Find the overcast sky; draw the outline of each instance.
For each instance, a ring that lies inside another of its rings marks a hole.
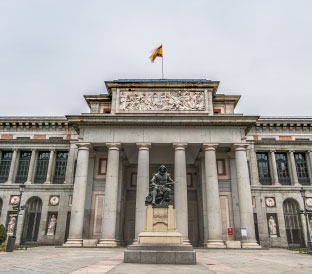
[[[89,111],[82,94],[98,94],[106,92],[104,81],[122,78],[161,78],[161,59],[152,64],[148,58],[152,49],[163,43],[165,78],[202,78],[220,81],[219,93],[243,95],[236,111],[254,115],[289,115],[312,116],[311,106],[312,102],[312,0],[261,0],[195,1],[185,0],[130,1],[28,0],[0,0],[0,115],[55,115],[76,114]]]

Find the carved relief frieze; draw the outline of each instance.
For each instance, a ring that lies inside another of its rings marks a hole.
[[[206,111],[205,102],[205,95],[204,91],[164,91],[166,92],[138,91],[135,92],[131,91],[121,91],[119,98],[119,110],[122,111]]]

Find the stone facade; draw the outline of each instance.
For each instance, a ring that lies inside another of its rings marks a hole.
[[[149,181],[160,165],[165,164],[176,183],[173,195],[178,230],[182,235],[184,244],[209,248],[224,248],[237,245],[243,247],[275,246],[280,247],[305,245],[305,219],[297,214],[297,209],[303,209],[303,201],[299,191],[302,187],[307,191],[306,206],[312,209],[312,138],[312,117],[270,117],[248,116],[234,112],[240,96],[217,94],[219,82],[204,80],[117,80],[106,83],[108,95],[85,95],[91,113],[61,117],[0,117],[0,222],[10,229],[15,215],[14,206],[20,199],[19,184],[25,184],[26,188],[22,194],[21,205],[25,205],[19,216],[17,226],[17,242],[74,246],[106,246],[111,247],[130,244],[137,241],[139,233],[143,231],[146,209],[144,202],[149,190]],[[229,227],[234,233],[228,234]],[[247,236],[241,233],[247,230]]]

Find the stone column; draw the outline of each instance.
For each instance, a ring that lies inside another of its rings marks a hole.
[[[174,175],[174,179],[176,183],[174,186],[174,200],[176,212],[176,217],[177,229],[182,235],[184,244],[189,244],[188,235],[188,211],[187,188],[186,164],[185,150],[187,146],[187,143],[172,143],[175,150]]]
[[[4,184],[10,184],[14,183],[15,179],[17,165],[18,151],[17,149],[14,149],[13,152],[10,168],[9,172],[8,181]]]
[[[247,165],[246,150],[247,144],[234,144],[236,163],[237,172],[238,190],[239,201],[240,215],[241,227],[247,229],[248,239],[242,237],[242,248],[246,248],[250,247],[254,248],[261,247],[256,243],[254,224],[252,203],[251,190],[249,181],[248,164]]]
[[[205,243],[208,239],[208,230],[207,211],[207,204],[206,185],[205,164],[205,156],[203,152],[201,152],[199,153],[200,161],[200,168],[201,184],[202,200],[203,214],[202,212],[203,220],[204,237],[203,246]]]
[[[138,163],[137,176],[136,199],[136,204],[135,227],[135,239],[137,239],[140,232],[144,232],[144,227],[146,212],[145,199],[148,195],[149,191],[149,150],[151,146],[151,143],[137,143],[138,150]]]
[[[54,163],[55,155],[55,150],[51,150],[50,153],[48,168],[47,173],[46,182],[45,180],[44,184],[51,184],[52,182],[52,175]]]
[[[88,143],[78,143],[77,145],[79,150],[78,153],[77,165],[73,195],[71,214],[69,237],[67,241],[63,246],[82,246],[83,242],[82,238],[83,232],[84,217],[87,187],[88,175],[89,156],[90,144]]]
[[[274,185],[280,185],[278,177],[278,175],[276,161],[275,154],[275,150],[270,150],[270,158],[272,170],[272,176],[273,174],[272,183]]]
[[[289,151],[288,156],[289,154],[290,162],[291,169],[292,181],[292,185],[300,186],[299,185],[299,183],[296,167],[294,155],[294,151]]]
[[[258,167],[257,163],[256,152],[254,146],[254,144],[252,144],[251,143],[249,152],[250,156],[250,160],[251,178],[251,184],[254,185],[260,185],[259,178]]]
[[[116,232],[117,210],[118,186],[119,164],[119,156],[121,144],[119,143],[107,143],[108,151],[108,158],[106,179],[105,188],[105,192],[103,212],[102,231],[102,237],[98,245],[98,246],[103,247],[114,247],[119,245],[119,243],[116,239]]]
[[[35,162],[37,150],[35,149],[33,149],[32,152],[30,162],[28,173],[27,180],[25,184],[32,184],[33,182],[33,177],[35,165]]]
[[[206,192],[207,206],[208,228],[208,239],[206,243],[205,242],[205,247],[210,248],[226,248],[222,239],[222,229],[221,208],[219,194],[218,176],[217,172],[216,157],[216,150],[217,144],[204,144],[205,158],[205,170]]]
[[[74,174],[75,157],[76,155],[76,146],[75,144],[71,144],[70,147],[70,151],[69,149],[67,164],[66,168],[65,181],[64,183],[67,184],[73,184]]]

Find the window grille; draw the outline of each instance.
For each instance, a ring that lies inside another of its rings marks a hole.
[[[64,183],[65,179],[66,169],[67,166],[68,152],[62,151],[58,151],[56,154],[55,167],[53,179],[53,184],[60,184]]]
[[[258,152],[260,153],[256,153],[258,169],[259,179],[260,183],[264,185],[271,185],[272,183],[270,172],[269,163],[268,153],[262,152]]]
[[[51,152],[45,151],[40,151],[38,155],[37,165],[34,182],[36,184],[41,184],[45,182],[46,180],[48,168],[50,153]]]
[[[19,160],[18,169],[16,177],[15,183],[19,184],[24,183],[27,181],[28,174],[30,162],[31,156],[31,152],[29,151],[21,151]]]
[[[10,169],[13,153],[12,151],[3,151],[2,154],[0,165],[0,183],[3,183],[7,181],[8,179]]]
[[[288,165],[287,154],[285,153],[275,153],[276,162],[277,170],[278,175],[279,183],[283,185],[291,185],[291,180],[290,178]]]
[[[303,185],[310,185],[310,181],[308,171],[307,163],[305,153],[294,153],[295,161],[296,165],[296,169],[299,183]]]

